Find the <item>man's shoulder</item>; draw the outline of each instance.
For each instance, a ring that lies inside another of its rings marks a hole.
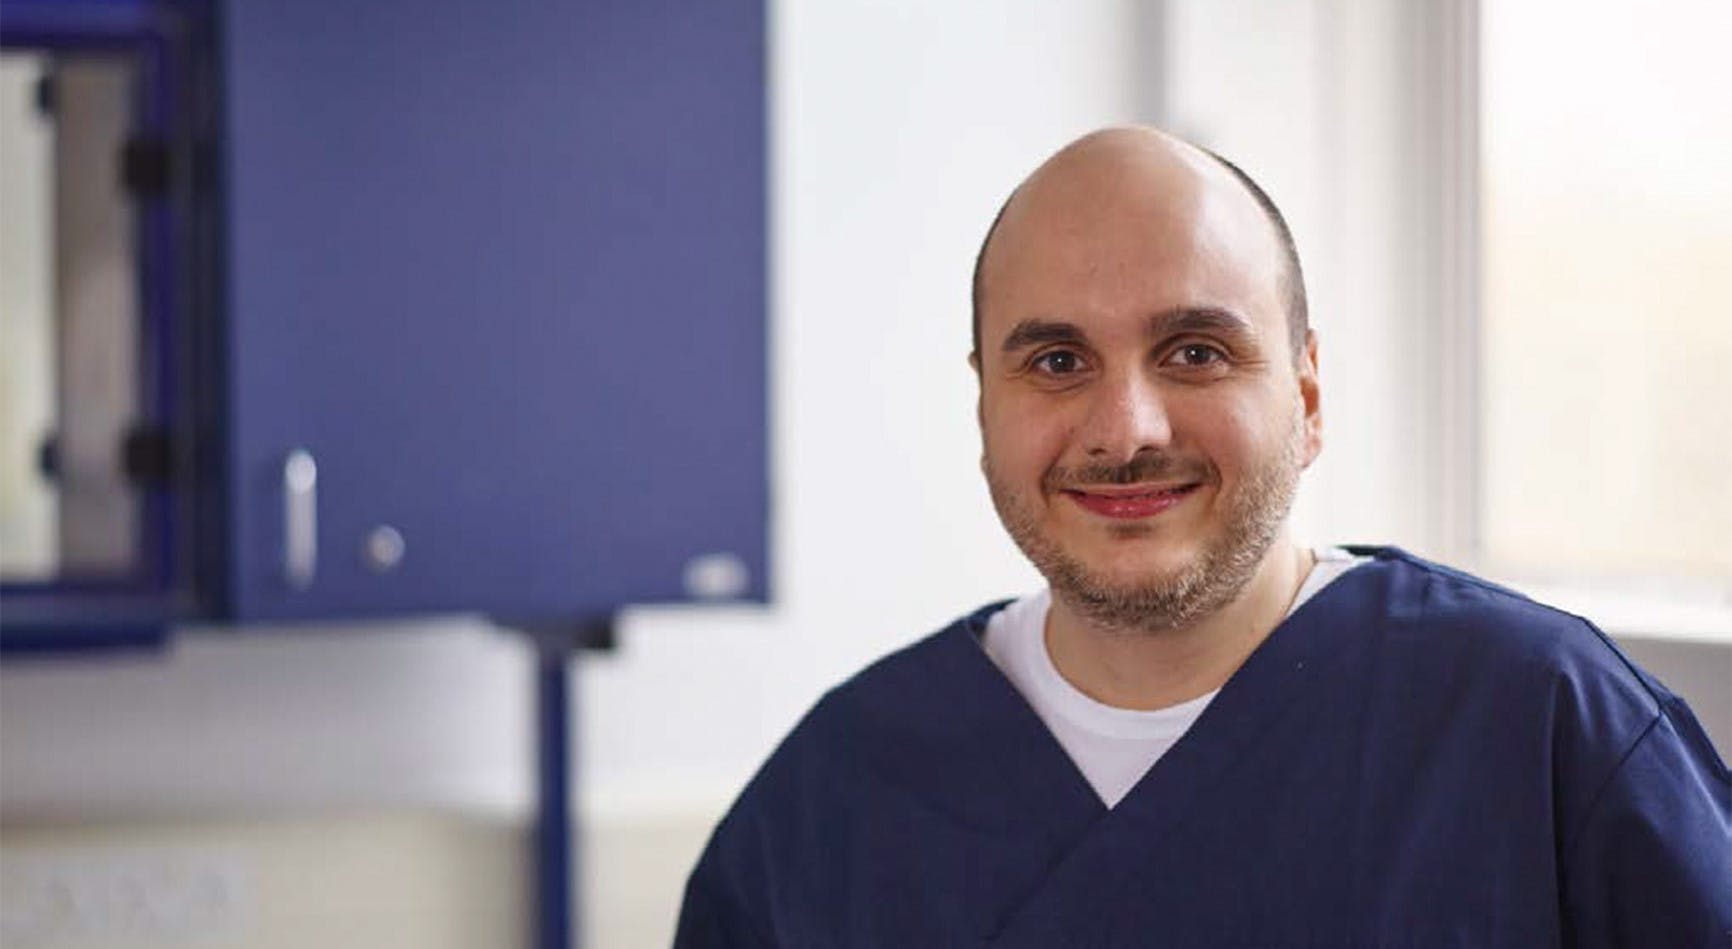
[[[1404,619],[1465,622],[1495,628],[1509,627],[1547,633],[1592,626],[1583,618],[1536,600],[1516,590],[1461,569],[1433,561],[1393,546],[1345,546],[1350,553],[1371,559],[1362,569],[1385,574],[1385,591],[1392,615]]]
[[[997,601],[972,612],[880,658],[826,692],[797,723],[767,759],[736,804],[734,821],[745,813],[809,808],[883,789],[885,783],[953,758],[980,734],[983,723],[1002,713],[1005,696],[993,692],[1010,688],[980,648],[978,636],[988,617],[1006,604]]]
[[[981,635],[989,618],[1010,601],[995,601],[963,615],[938,629],[875,660],[833,688],[817,702],[807,717],[822,729],[873,727],[879,729],[915,728],[927,732],[958,716],[933,716],[939,706],[966,703],[969,695],[992,683],[981,675],[984,671],[996,675],[981,646]]]
[[[1362,567],[1377,593],[1382,628],[1370,641],[1389,669],[1473,692],[1502,695],[1510,707],[1541,707],[1555,720],[1598,719],[1612,735],[1642,729],[1662,712],[1679,707],[1679,699],[1627,657],[1615,642],[1588,619],[1534,599],[1511,588],[1394,548],[1349,548],[1375,559]]]
[[[1426,649],[1482,655],[1491,660],[1597,670],[1646,679],[1592,621],[1488,579],[1390,547],[1352,547],[1348,550],[1374,559],[1359,569],[1381,574],[1378,588],[1392,635],[1412,637]]]

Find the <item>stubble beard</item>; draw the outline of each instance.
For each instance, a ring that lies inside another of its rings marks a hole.
[[[996,477],[988,458],[984,466],[992,500],[1009,535],[1052,586],[1053,594],[1091,623],[1105,629],[1155,633],[1186,627],[1233,601],[1254,576],[1285,522],[1293,501],[1302,467],[1299,443],[1300,420],[1296,417],[1283,446],[1232,491],[1218,495],[1217,530],[1206,539],[1201,553],[1166,574],[1143,577],[1128,583],[1113,581],[1070,554],[1040,529],[1036,506]],[[1161,468],[1165,460],[1138,458],[1114,476],[1098,471],[1092,481],[1126,483],[1142,479],[1144,471]]]

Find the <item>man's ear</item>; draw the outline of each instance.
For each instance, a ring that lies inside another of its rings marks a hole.
[[[1313,329],[1307,329],[1303,352],[1296,370],[1303,417],[1302,463],[1307,468],[1318,457],[1322,449],[1322,423],[1317,334]]]
[[[981,370],[981,362],[977,351],[972,351],[967,355],[967,360],[976,377],[977,385],[977,403],[976,408],[977,424],[984,431],[984,416],[983,399],[984,381]]]
[[[976,412],[977,430],[980,434],[981,440],[981,446],[980,465],[984,474],[986,464],[984,411],[984,379],[981,369],[981,362],[977,351],[971,351],[968,355],[967,360],[969,365],[976,375],[977,387]]]

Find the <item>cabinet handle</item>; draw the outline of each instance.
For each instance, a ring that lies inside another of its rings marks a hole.
[[[284,503],[284,553],[285,575],[288,585],[295,590],[304,590],[312,584],[316,569],[317,543],[317,466],[311,454],[303,449],[296,449],[287,456],[283,469]]]

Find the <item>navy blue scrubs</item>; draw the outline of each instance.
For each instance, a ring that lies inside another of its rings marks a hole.
[[[877,663],[826,695],[775,751],[716,830],[688,883],[676,947],[969,946],[1214,946],[1729,947],[1732,939],[1732,791],[1727,769],[1687,708],[1586,621],[1392,548],[1356,549],[1376,558],[1335,580],[1285,620],[1233,676],[1187,734],[1109,811],[978,643],[992,605]]]

